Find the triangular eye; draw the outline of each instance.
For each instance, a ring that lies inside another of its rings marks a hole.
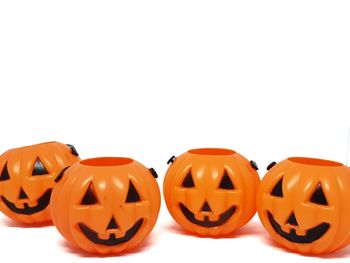
[[[128,193],[127,195],[126,202],[127,203],[140,202],[141,200],[140,196],[132,182],[130,180]]]
[[[91,182],[81,202],[81,205],[92,205],[97,204],[99,203],[97,197],[92,183]]]
[[[10,179],[7,167],[7,163],[6,163],[1,173],[0,177],[0,181],[10,180],[8,179]]]
[[[328,203],[323,190],[322,187],[321,183],[319,182],[317,185],[316,189],[312,195],[309,202],[321,205],[328,205]]]
[[[232,182],[230,177],[227,173],[227,171],[225,171],[223,176],[219,185],[219,189],[223,189],[230,190],[236,189],[235,188]]]
[[[195,186],[192,175],[191,171],[189,171],[184,179],[182,183],[182,187],[188,188],[192,188],[195,187]]]
[[[283,197],[282,185],[283,183],[283,178],[281,178],[277,183],[273,189],[272,188],[271,194],[272,196]]]
[[[34,167],[32,173],[33,176],[43,175],[48,174],[48,172],[46,168],[44,166],[42,162],[38,157],[35,162]]]

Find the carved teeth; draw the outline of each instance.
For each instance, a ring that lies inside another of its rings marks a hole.
[[[296,228],[296,232],[298,236],[306,236],[306,231],[303,229],[298,228],[297,230]]]
[[[28,204],[28,206],[32,208],[32,207],[36,207],[38,204],[38,202],[36,201],[29,201]]]
[[[110,236],[110,233],[98,233],[98,237],[101,239],[107,240]]]
[[[199,214],[195,214],[195,218],[198,220],[199,220],[203,221],[204,219],[204,217],[205,215],[201,213]]]
[[[291,228],[289,233],[293,235],[294,234],[296,234],[296,231],[293,227],[292,230]]]
[[[107,232],[105,233],[98,233],[98,238],[105,240],[107,240],[112,236],[110,235],[114,235],[115,238],[120,238],[126,235],[126,232],[124,231],[116,230],[118,231],[112,230],[114,231],[107,230]]]
[[[285,225],[281,225],[281,228],[284,232],[289,233],[290,233],[291,229],[289,226]]]
[[[120,238],[126,235],[126,232],[125,231],[121,231],[119,230],[116,234],[116,238]]]
[[[210,215],[209,213],[209,219],[212,221],[217,221],[219,218],[219,216],[215,214],[211,213]]]
[[[17,202],[16,207],[20,209],[24,209],[24,203],[18,203]]]

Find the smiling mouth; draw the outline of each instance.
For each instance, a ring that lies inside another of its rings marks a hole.
[[[291,229],[289,234],[288,232],[283,231],[281,227],[274,218],[270,211],[266,211],[268,212],[268,216],[270,223],[275,231],[281,236],[291,242],[296,243],[311,243],[319,239],[327,232],[330,227],[330,223],[322,223],[313,228],[307,230],[306,235],[303,236],[297,235],[295,229]]]
[[[211,227],[215,227],[220,226],[226,223],[236,210],[236,206],[232,206],[227,210],[221,214],[220,215],[218,220],[213,221],[209,220],[209,216],[205,216],[203,220],[199,220],[195,218],[194,213],[189,210],[184,204],[180,203],[179,202],[179,206],[182,212],[189,221],[194,224],[201,226],[210,228]]]
[[[98,233],[93,230],[86,225],[82,223],[78,223],[79,227],[85,236],[92,242],[96,244],[108,246],[113,246],[118,245],[122,243],[124,243],[128,241],[135,236],[138,231],[143,223],[143,219],[139,219],[126,233],[123,237],[119,238],[116,238],[114,233],[110,234],[109,238],[107,239],[102,239],[98,237]]]
[[[52,189],[49,189],[38,199],[37,204],[36,206],[32,207],[29,206],[28,203],[23,203],[24,207],[23,208],[19,208],[13,203],[8,200],[3,196],[1,196],[2,201],[3,201],[10,210],[18,214],[29,215],[30,215],[34,214],[43,210],[49,205]]]

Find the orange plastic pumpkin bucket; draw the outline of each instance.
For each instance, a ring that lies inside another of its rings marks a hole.
[[[255,196],[259,182],[256,163],[248,160],[238,153],[230,149],[212,148],[191,149],[177,158],[173,157],[167,162],[171,164],[166,174],[163,187],[166,204],[169,211],[172,216],[185,230],[199,235],[218,236],[228,234],[239,228],[248,222],[256,212],[255,205]]]
[[[63,172],[57,179],[58,183],[53,190],[51,204],[52,217],[55,225],[62,235],[71,243],[90,253],[119,253],[134,248],[146,238],[153,228],[156,222],[160,207],[160,193],[158,185],[154,178],[156,174],[153,168],[149,169],[131,158],[119,157],[103,157],[89,159],[78,162]]]
[[[52,189],[55,183],[55,179],[62,169],[73,164],[80,159],[76,150],[73,145],[67,145],[57,142],[48,142],[39,144],[12,149],[7,151],[0,156],[0,210],[9,217],[16,221],[29,224],[43,223],[51,220],[49,205]]]
[[[332,252],[345,246],[350,243],[350,212],[349,208],[350,200],[350,168],[340,163],[332,161],[312,158],[298,157],[291,157],[277,164],[275,162],[268,166],[269,170],[263,179],[258,190],[257,201],[257,210],[262,223],[273,239],[279,244],[293,251],[308,254],[316,254]]]

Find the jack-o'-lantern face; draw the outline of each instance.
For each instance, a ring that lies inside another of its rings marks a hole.
[[[52,215],[56,226],[63,236],[83,249],[89,252],[108,253],[118,253],[135,246],[147,236],[155,224],[159,210],[160,202],[159,188],[150,171],[139,163],[129,158],[116,157],[95,158],[81,161],[64,172],[62,179],[54,189],[52,200]]]
[[[197,213],[191,212],[193,211],[186,206],[191,206],[186,201],[182,200],[177,201],[183,214],[191,223],[205,227],[214,227],[223,225],[232,217],[236,210],[237,206],[234,202],[225,209],[223,210],[218,208],[216,203],[217,195],[221,195],[224,198],[229,198],[234,195],[239,195],[240,190],[236,189],[232,181],[231,177],[226,170],[212,182],[206,182],[206,180],[197,180],[198,173],[193,173],[196,175],[197,187],[194,181],[192,171],[190,169],[176,191],[184,191],[192,192],[192,195],[200,196],[200,191],[205,192],[208,184],[213,184],[217,185],[216,189],[212,189],[211,193],[207,195],[202,204],[199,208],[192,207]],[[210,199],[212,201],[210,205],[208,201]],[[213,179],[208,177],[207,180]]]
[[[263,180],[259,189],[258,200],[258,212],[263,224],[272,235],[277,242],[293,250],[305,253],[321,253],[333,251],[349,242],[341,236],[346,236],[350,230],[344,230],[345,226],[350,226],[350,215],[347,208],[350,198],[350,169],[339,163],[325,160],[297,157],[292,157],[274,166],[266,175]]]
[[[4,153],[0,158],[0,209],[8,216],[17,221],[25,223],[42,223],[50,220],[49,205],[52,188],[55,184],[54,180],[61,170],[79,160],[78,154],[72,145],[66,145],[56,142],[49,142],[10,150]]]
[[[106,193],[99,186],[101,183],[96,178],[94,183],[91,181],[80,203],[76,205],[76,216],[80,216],[84,213],[95,214],[96,219],[97,221],[102,220],[105,224],[93,228],[88,226],[88,224],[82,220],[78,224],[81,231],[90,242],[97,244],[107,246],[115,246],[128,241],[135,236],[142,225],[145,217],[141,215],[139,219],[131,224],[125,222],[120,218],[118,217],[118,224],[116,218],[117,216],[110,210],[108,214],[108,209],[104,209],[105,213],[101,214],[101,208],[105,208],[111,205],[112,198],[106,197]],[[142,214],[142,211],[148,210],[149,201],[142,200],[138,191],[130,179],[129,181],[119,180],[119,183],[124,185],[123,190],[129,189],[126,192],[118,192],[118,194],[123,196],[125,199],[121,206],[128,210],[131,213],[137,213]],[[107,190],[115,193],[121,189],[113,189],[113,184],[112,189]],[[124,227],[120,227],[119,224],[124,224]],[[98,187],[94,186],[95,183]]]
[[[324,222],[320,223],[313,227],[308,229],[301,231],[300,227],[298,230],[299,225],[298,221],[293,210],[284,225],[285,224],[289,230],[289,232],[284,231],[282,228],[283,224],[281,225],[277,222],[272,213],[268,211],[269,220],[272,226],[279,235],[292,242],[297,243],[311,243],[321,238],[329,229],[331,223]],[[325,196],[321,182],[318,182],[317,185],[314,185],[314,190],[309,199],[304,201],[326,208],[330,205],[329,204]],[[271,192],[271,196],[283,198],[283,178],[281,178],[274,187]],[[306,232],[301,235],[296,234],[296,229],[299,232]]]
[[[231,150],[227,149],[205,148],[191,150],[177,158],[174,163],[170,166],[164,181],[164,194],[168,209],[176,221],[187,230],[202,235],[210,235],[215,236],[229,233],[246,223],[252,216],[255,212],[255,191],[259,182],[258,176],[252,164],[242,156]]]

